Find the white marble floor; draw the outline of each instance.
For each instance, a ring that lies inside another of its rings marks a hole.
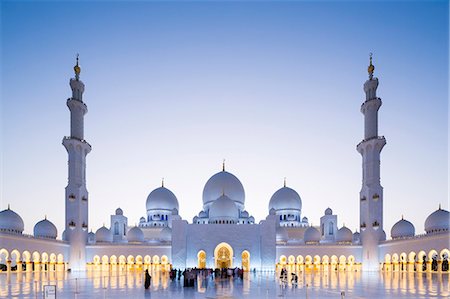
[[[395,272],[389,273],[375,272],[371,273],[349,272],[323,272],[299,273],[299,281],[297,286],[291,284],[283,285],[273,272],[258,272],[245,274],[244,279],[214,279],[210,277],[198,277],[195,287],[186,288],[182,286],[182,281],[170,281],[167,273],[156,272],[152,273],[152,284],[150,290],[144,290],[143,283],[143,273],[135,271],[111,273],[99,272],[85,273],[44,272],[13,274],[0,273],[0,298],[43,298],[42,289],[44,285],[56,285],[57,291],[57,298],[203,298],[450,298],[449,274]]]

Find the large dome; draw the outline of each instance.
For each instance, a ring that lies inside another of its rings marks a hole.
[[[147,211],[152,210],[167,210],[171,211],[179,208],[178,201],[176,197],[173,192],[163,186],[152,191],[149,195],[147,199],[146,204]]]
[[[210,208],[209,215],[210,220],[237,220],[239,217],[239,211],[235,204],[228,196],[224,195],[221,195],[216,201],[214,201]]]
[[[139,227],[135,226],[129,230],[127,234],[127,238],[128,242],[143,242],[144,240],[144,234],[142,230]]]
[[[395,223],[391,229],[391,238],[394,239],[408,237],[413,237],[415,234],[415,230],[414,225],[410,222],[406,220],[403,219],[403,216],[402,219]]]
[[[425,222],[425,229],[426,233],[430,233],[444,231],[448,231],[449,229],[450,215],[448,211],[444,210],[439,207],[440,208],[428,216]]]
[[[35,224],[34,229],[34,236],[39,238],[43,238],[56,239],[57,235],[57,230],[56,226],[45,217],[46,218],[42,220]]]
[[[304,234],[304,239],[305,243],[315,243],[319,242],[321,237],[320,233],[315,227],[311,226],[307,228]]]
[[[338,230],[336,234],[336,242],[352,242],[353,236],[353,235],[352,231],[348,228],[344,226]]]
[[[210,178],[205,185],[203,192],[203,203],[204,205],[212,203],[224,194],[237,203],[244,205],[245,201],[245,194],[244,189],[242,184],[237,177],[224,170],[218,173],[217,173]]]
[[[97,230],[95,234],[95,238],[96,242],[104,242],[111,243],[113,240],[113,236],[110,230],[104,226]]]
[[[16,213],[8,207],[9,208],[0,212],[0,231],[7,232],[22,234],[22,233],[24,229],[24,223],[21,217]]]
[[[278,211],[279,210],[296,210],[301,211],[302,202],[300,197],[298,193],[294,190],[288,187],[284,186],[275,192],[271,198],[269,204],[269,210],[273,208]]]

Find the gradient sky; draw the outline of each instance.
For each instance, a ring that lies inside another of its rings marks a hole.
[[[267,216],[269,199],[287,176],[287,185],[297,190],[303,201],[302,213],[316,226],[328,206],[338,215],[338,225],[357,229],[359,222],[359,192],[361,185],[361,158],[355,147],[363,138],[363,116],[358,109],[365,98],[362,86],[367,77],[368,53],[374,52],[375,75],[380,79],[378,94],[384,102],[379,112],[379,133],[388,139],[382,154],[381,182],[384,187],[384,228],[389,237],[391,227],[402,215],[416,226],[416,233],[424,233],[424,220],[440,204],[448,210],[448,100],[449,1],[315,2],[301,1],[201,2],[39,2],[1,1],[1,210],[9,205],[24,218],[26,233],[32,233],[34,224],[46,215],[58,226],[60,236],[64,227],[64,189],[67,183],[67,152],[61,144],[63,136],[69,135],[69,112],[65,101],[71,94],[69,79],[73,74],[76,53],[80,53],[81,77],[86,86],[84,100],[90,110],[85,119],[85,138],[94,148],[87,158],[87,186],[90,194],[89,213],[90,226],[94,231],[104,223],[109,226],[110,216],[120,206],[132,225],[146,214],[145,204],[148,194],[165,179],[165,185],[178,196],[181,217],[190,221],[202,209],[202,189],[208,178],[221,169],[222,158],[226,159],[227,169],[240,179],[246,191],[246,209],[259,221]]]

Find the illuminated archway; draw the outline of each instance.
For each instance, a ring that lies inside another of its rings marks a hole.
[[[242,267],[243,271],[250,271],[250,253],[246,250],[245,249],[242,253],[241,257],[242,259]]]
[[[202,269],[206,268],[206,252],[204,250],[200,250],[197,255],[198,261],[198,268]]]
[[[227,243],[223,242],[219,244],[215,248],[214,252],[215,266],[217,268],[232,268],[233,266],[233,250],[231,246]]]

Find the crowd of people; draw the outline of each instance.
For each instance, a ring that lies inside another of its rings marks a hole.
[[[243,279],[244,271],[242,268],[234,267],[236,268],[211,269],[213,268],[188,268],[183,270],[179,269],[171,269],[169,272],[169,277],[171,281],[178,280],[180,281],[183,276],[183,287],[194,287],[196,279],[200,277],[204,279],[208,278],[219,279],[238,278]],[[145,289],[148,289],[150,287],[151,277],[148,271],[149,270],[145,270]]]

